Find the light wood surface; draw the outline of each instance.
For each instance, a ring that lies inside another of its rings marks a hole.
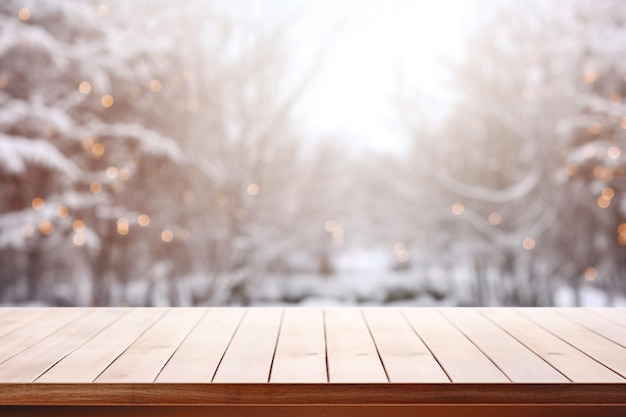
[[[281,308],[67,309],[1,308],[0,313],[0,405],[65,405],[102,406],[107,405],[266,406],[359,405],[496,405],[501,404],[567,406],[577,405],[626,408],[626,327],[620,321],[626,312],[612,309],[404,308],[285,309]]]

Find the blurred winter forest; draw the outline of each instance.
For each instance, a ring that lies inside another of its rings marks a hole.
[[[227,1],[4,0],[0,4],[0,304],[93,305],[212,305],[317,304],[536,305],[626,304],[626,98],[626,4],[622,0],[496,2],[465,40],[463,58],[448,63],[450,100],[442,120],[437,120],[428,94],[406,84],[385,98],[394,104],[406,146],[405,152],[355,151],[339,137],[316,137],[294,121],[294,110],[325,62],[334,58],[321,47],[302,70],[292,71],[298,46],[288,35],[301,16],[273,10],[274,2],[255,3],[257,13],[246,13],[247,1],[233,14]],[[260,8],[270,9],[271,21],[258,18]]]

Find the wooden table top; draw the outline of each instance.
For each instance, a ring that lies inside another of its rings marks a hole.
[[[626,309],[398,308],[169,308],[76,308],[66,309],[4,308],[0,310],[0,404],[340,404],[493,403],[537,403],[626,404]]]

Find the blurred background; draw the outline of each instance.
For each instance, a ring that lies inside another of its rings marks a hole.
[[[372,0],[178,1],[5,0],[0,3],[0,304],[72,306],[308,305],[587,306],[626,305],[626,130],[626,3],[620,0],[524,1],[394,1]]]

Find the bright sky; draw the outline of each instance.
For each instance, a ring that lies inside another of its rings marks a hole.
[[[464,34],[472,22],[469,18],[478,16],[485,5],[485,0],[371,0],[367,1],[349,0],[322,1],[304,1],[305,18],[297,29],[298,51],[293,51],[305,68],[316,50],[323,48],[324,63],[299,106],[296,116],[307,135],[343,138],[350,141],[350,147],[374,149],[393,152],[402,152],[406,145],[401,123],[398,119],[393,99],[398,92],[422,90],[433,97],[434,120],[441,116],[441,106],[436,106],[439,99],[445,104],[449,99],[444,58],[458,59],[463,56]]]

